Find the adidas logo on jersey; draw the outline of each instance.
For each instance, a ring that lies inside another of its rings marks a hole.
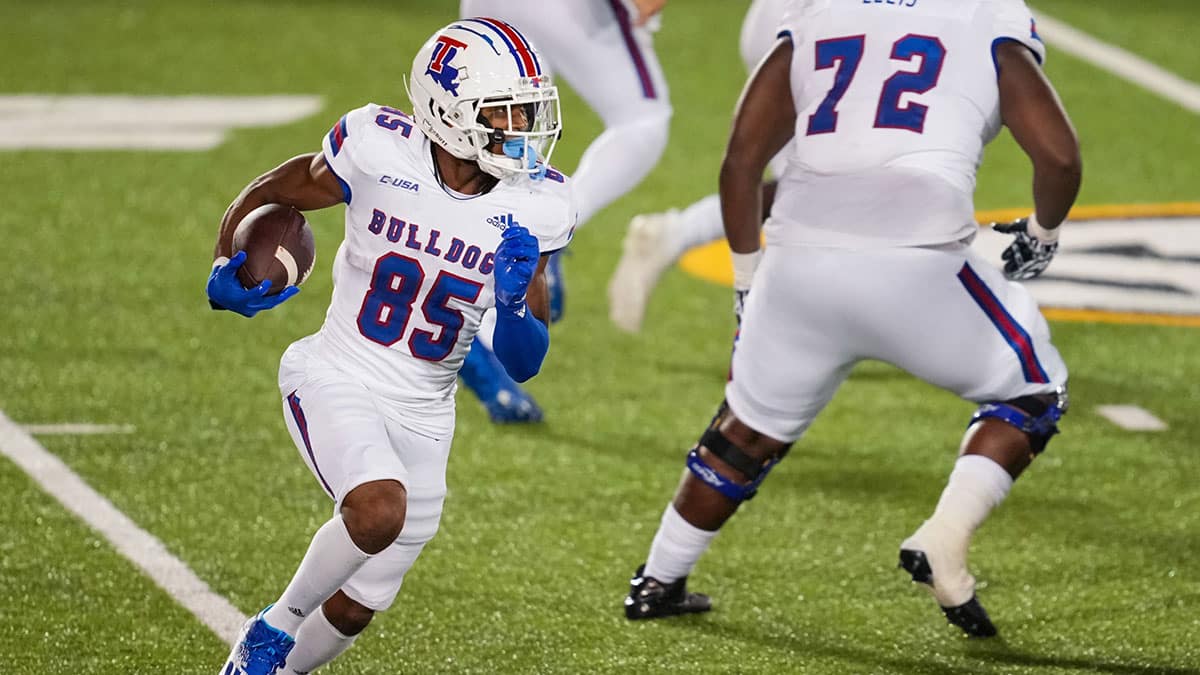
[[[489,217],[486,222],[491,225],[501,230],[504,230],[512,226],[519,226],[519,224],[511,213]]]

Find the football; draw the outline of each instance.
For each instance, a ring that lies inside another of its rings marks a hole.
[[[272,283],[267,295],[277,294],[290,285],[301,285],[312,271],[315,260],[315,244],[313,232],[302,214],[295,207],[276,204],[267,204],[253,210],[243,218],[236,228],[233,238],[233,252],[246,251],[246,260],[237,271],[239,281],[247,288],[252,288],[268,278]]]

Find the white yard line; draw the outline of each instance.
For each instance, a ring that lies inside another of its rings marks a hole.
[[[128,434],[137,430],[133,425],[110,425],[83,423],[63,423],[61,424],[29,424],[21,425],[24,431],[32,435],[82,435],[105,434]]]
[[[1135,405],[1102,405],[1095,408],[1099,414],[1123,429],[1137,431],[1162,431],[1167,429],[1168,425],[1148,411]]]
[[[0,96],[0,149],[157,150],[197,151],[210,149],[222,143],[231,129],[285,124],[310,116],[322,109],[322,97],[301,95],[263,96],[162,96],[11,94]]]
[[[187,609],[226,643],[232,643],[245,616],[225,598],[215,593],[185,564],[169,552],[162,542],[141,528],[85,482],[57,457],[45,449],[28,433],[0,411],[0,453],[9,458],[45,490],[111,543],[117,551],[140,569],[181,605]]]
[[[1194,113],[1200,114],[1200,85],[1180,77],[1130,52],[1100,40],[1041,12],[1036,12],[1038,33],[1053,46],[1114,74],[1135,85],[1150,91]]]

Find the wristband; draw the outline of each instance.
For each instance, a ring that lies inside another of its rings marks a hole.
[[[1059,237],[1059,231],[1061,226],[1049,229],[1042,226],[1039,222],[1035,212],[1028,217],[1026,229],[1027,233],[1044,243],[1053,243],[1057,241]]]
[[[731,251],[734,275],[733,284],[734,289],[740,291],[746,291],[750,289],[751,282],[762,256],[762,250],[758,249],[751,253],[739,253]]]

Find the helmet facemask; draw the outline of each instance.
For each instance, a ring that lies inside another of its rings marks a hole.
[[[550,77],[545,75],[534,78],[522,78],[527,86],[524,91],[481,99],[458,99],[448,109],[441,107],[435,99],[427,97],[430,107],[428,111],[413,112],[420,118],[424,112],[439,121],[452,140],[438,134],[432,139],[457,158],[477,161],[485,172],[502,179],[521,174],[536,175],[543,171],[536,163],[547,165],[561,133],[561,112],[557,88],[549,85]],[[485,119],[482,112],[485,108],[504,108],[508,128],[494,128]],[[501,149],[504,141],[521,140],[521,149],[513,157]],[[522,115],[525,120],[525,129],[512,128]],[[410,98],[417,101],[411,89],[415,82],[409,82]],[[513,112],[519,108],[523,113]]]
[[[541,76],[537,78],[522,78],[535,83],[511,95],[494,96],[461,103],[469,109],[461,117],[472,120],[471,124],[459,127],[466,132],[474,151],[473,159],[488,173],[502,179],[521,174],[534,176],[544,172],[561,132],[561,118],[558,95],[555,87],[547,85],[549,77]],[[489,122],[484,114],[485,109],[500,112],[497,118],[501,123],[496,126]]]

